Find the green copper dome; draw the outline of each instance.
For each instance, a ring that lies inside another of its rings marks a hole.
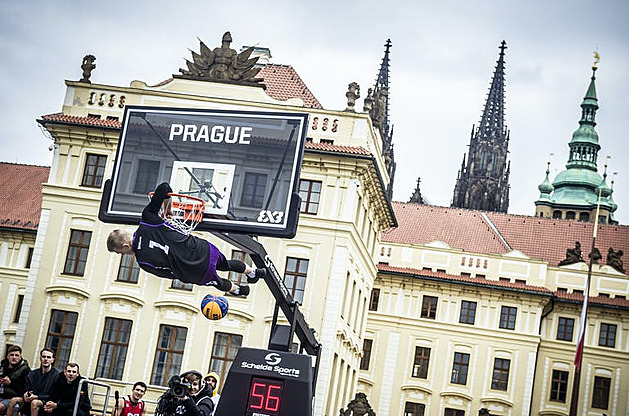
[[[555,178],[552,184],[556,192],[558,188],[566,186],[588,187],[594,192],[604,179],[596,172],[588,169],[571,168],[560,172]]]
[[[593,144],[598,146],[599,140],[598,134],[595,129],[593,125],[587,124],[581,124],[577,130],[573,133],[571,143],[576,143],[574,142],[582,143],[586,143]]]
[[[553,182],[554,191],[551,198],[552,202],[563,205],[587,207],[596,205],[598,197],[597,192],[598,185],[602,182],[601,176],[596,172],[589,169],[582,169],[572,168],[559,173]]]
[[[553,185],[551,184],[549,180],[549,176],[550,170],[549,171],[550,162],[548,162],[545,179],[544,180],[538,187],[539,192],[540,190],[540,195],[539,199],[542,200],[548,200],[550,197],[550,195],[554,189]]]
[[[605,172],[603,176],[602,182],[599,185],[596,190],[597,194],[600,192],[601,198],[607,198],[611,196],[612,190],[606,183],[607,173]]]

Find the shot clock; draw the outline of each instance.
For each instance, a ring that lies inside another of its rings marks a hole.
[[[280,380],[275,380],[263,378],[257,378],[253,377],[251,382],[249,391],[249,395],[247,408],[247,412],[262,412],[270,416],[279,416],[279,409],[283,399],[282,394],[284,383]]]
[[[310,356],[285,352],[247,348],[241,348],[235,358],[227,377],[215,415],[220,416],[312,416],[312,392],[313,372]]]

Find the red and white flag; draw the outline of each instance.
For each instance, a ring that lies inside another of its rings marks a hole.
[[[579,330],[577,338],[577,347],[574,362],[575,367],[580,368],[582,359],[585,337],[587,314],[587,310],[589,297],[590,277],[588,276],[588,281],[586,287],[582,308]]]

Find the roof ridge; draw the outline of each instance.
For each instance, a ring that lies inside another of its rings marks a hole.
[[[274,66],[281,67],[292,67],[292,65],[288,64],[270,63],[266,64],[265,63],[264,67]]]
[[[531,290],[548,294],[553,294],[553,291],[543,286],[537,286],[520,283],[502,282],[504,281],[470,277],[462,275],[455,275],[442,272],[435,272],[431,270],[423,270],[407,267],[392,266],[386,263],[378,263],[377,267],[378,270],[403,273],[408,273],[417,276],[437,278],[458,282],[467,283],[475,283],[475,284],[512,289]]]
[[[10,165],[19,166],[32,167],[45,168],[49,169],[51,167],[49,166],[43,165],[39,165],[23,163],[16,162],[0,161],[0,164]]]
[[[485,212],[481,211],[480,214],[482,219],[489,225],[492,230],[498,237],[501,242],[505,247],[511,251],[513,251],[513,249],[509,244],[504,237],[497,228],[496,226],[487,215]]]

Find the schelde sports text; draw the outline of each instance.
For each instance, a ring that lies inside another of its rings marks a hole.
[[[246,145],[251,144],[250,140],[253,127],[245,126],[227,126],[215,125],[211,127],[207,125],[202,125],[198,126],[194,124],[172,124],[170,128],[169,140],[172,141],[176,139],[183,141],[197,142],[202,141],[216,143],[241,144]]]

